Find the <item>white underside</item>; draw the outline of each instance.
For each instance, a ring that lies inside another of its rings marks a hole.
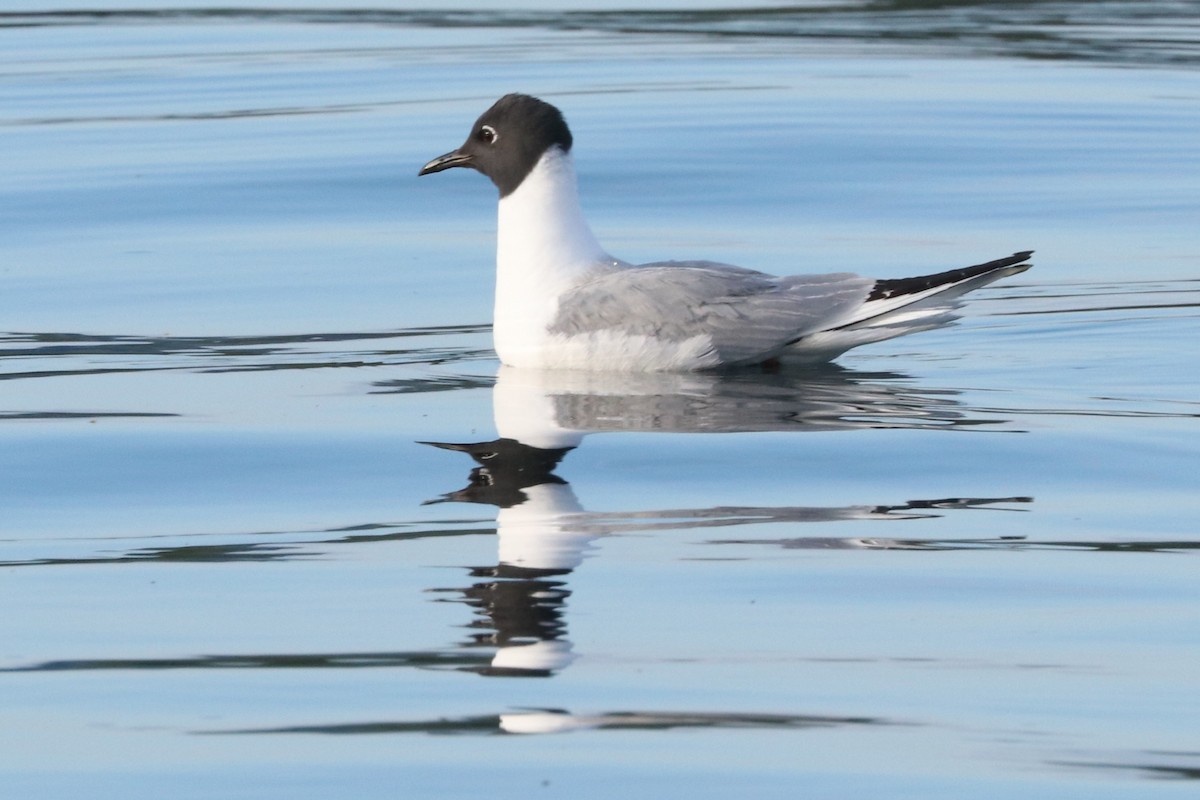
[[[714,368],[721,365],[707,336],[699,335],[683,341],[666,342],[649,336],[622,334],[616,331],[606,330],[570,336],[548,333],[538,336],[536,343],[505,347],[500,357],[504,364],[520,368],[610,371],[688,371]],[[497,351],[501,352],[498,340]]]

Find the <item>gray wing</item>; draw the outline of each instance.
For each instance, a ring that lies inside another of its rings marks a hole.
[[[779,278],[743,268],[712,262],[689,261],[652,263],[611,271],[572,290],[562,297],[552,332],[570,335],[609,330],[678,342],[707,335],[722,364],[733,365],[765,360],[807,334],[844,324],[866,299],[875,281],[847,273]]]

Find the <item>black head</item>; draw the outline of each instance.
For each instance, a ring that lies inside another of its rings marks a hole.
[[[489,177],[498,188],[502,198],[517,188],[547,150],[556,146],[567,152],[572,144],[572,136],[560,111],[552,105],[532,96],[520,94],[508,94],[501,98],[476,121],[463,145],[456,150],[433,159],[420,170],[419,176],[457,167],[471,167]]]

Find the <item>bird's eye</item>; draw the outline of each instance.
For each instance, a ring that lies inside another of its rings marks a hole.
[[[485,125],[481,127],[480,133],[480,137],[485,143],[492,144],[498,137],[494,128],[489,125]]]

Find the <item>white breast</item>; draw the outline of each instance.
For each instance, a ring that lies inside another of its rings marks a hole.
[[[585,221],[579,204],[576,178],[570,155],[555,147],[549,150],[516,190],[500,200],[498,214],[497,279],[493,342],[502,362],[515,366],[548,366],[546,348],[552,344],[548,328],[554,318],[560,295],[593,275],[625,266],[603,250]]]

